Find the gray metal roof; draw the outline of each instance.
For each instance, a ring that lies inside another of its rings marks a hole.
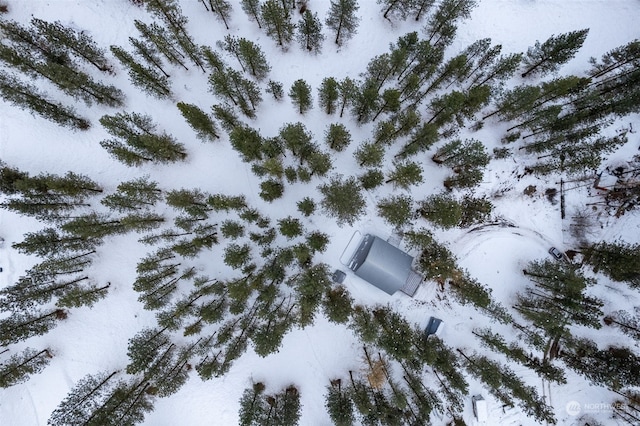
[[[412,257],[398,248],[379,238],[370,234],[364,236],[360,245],[352,257],[348,267],[353,270],[357,276],[365,280],[391,295],[397,291],[403,289],[411,272]]]

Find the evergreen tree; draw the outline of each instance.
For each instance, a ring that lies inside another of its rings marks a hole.
[[[207,202],[207,194],[198,189],[181,189],[167,192],[166,199],[167,204],[186,213],[190,216],[201,218],[205,218],[208,217],[208,212],[212,210],[212,209]]]
[[[339,98],[339,84],[335,78],[331,77],[327,77],[322,80],[321,85],[318,90],[318,98],[319,106],[329,115],[333,114],[336,109]]]
[[[331,380],[331,385],[327,387],[327,393],[325,397],[325,406],[334,425],[339,426],[351,426],[355,424],[355,419],[353,407],[353,403],[347,392],[343,391],[341,387],[341,379]]]
[[[205,113],[205,112],[195,105],[178,102],[177,107],[187,122],[196,132],[198,138],[204,141],[218,139],[219,137],[217,126],[210,116]]]
[[[355,116],[358,123],[365,123],[371,120],[371,118],[376,110],[379,106],[379,100],[380,96],[375,81],[368,79],[356,91],[351,101],[351,110],[353,115]]]
[[[396,16],[400,19],[405,20],[409,12],[411,5],[410,0],[377,0],[378,4],[382,5],[383,18],[391,20],[389,15]]]
[[[255,117],[255,112],[256,108],[262,100],[261,94],[259,88],[256,83],[247,79],[242,77],[241,73],[227,66],[224,72],[215,72],[210,75],[209,80],[212,92],[217,95],[226,98],[235,106],[239,107],[243,114],[250,118]]]
[[[222,48],[234,56],[238,61],[244,71],[249,73],[258,80],[262,80],[267,77],[270,67],[263,52],[259,46],[251,41],[244,38],[239,38],[227,35],[223,42],[219,42]]]
[[[110,134],[122,140],[105,140],[100,143],[110,154],[127,165],[138,165],[150,161],[162,163],[166,163],[184,160],[187,155],[183,145],[177,142],[170,136],[165,133],[155,133],[156,127],[152,122],[151,117],[134,113],[118,113],[113,116],[106,115],[101,118],[100,122]]]
[[[418,163],[412,162],[394,162],[394,170],[389,173],[386,183],[393,183],[394,187],[399,187],[405,189],[412,185],[417,185],[423,181],[422,173],[422,169]]]
[[[603,322],[609,326],[613,325],[619,328],[624,333],[636,340],[640,340],[640,316],[634,316],[627,312],[622,310],[619,310],[611,313],[604,317]],[[640,310],[636,308],[636,312],[640,312]]]
[[[359,180],[363,188],[363,189],[370,190],[374,189],[379,186],[380,186],[384,183],[385,179],[384,175],[382,171],[378,169],[369,169],[363,174],[359,176]]]
[[[163,75],[168,78],[171,76],[165,71],[163,62],[156,47],[148,41],[140,40],[136,39],[132,37],[129,37],[129,41],[133,48],[135,53],[147,63],[147,64],[152,66]]]
[[[401,159],[405,159],[410,156],[429,149],[432,145],[438,141],[439,137],[438,127],[430,123],[423,123],[413,131],[408,140],[396,157]]]
[[[331,321],[342,325],[348,321],[352,311],[353,300],[345,286],[339,285],[325,291],[323,302],[323,310],[327,318]]]
[[[7,317],[0,320],[0,345],[5,346],[25,340],[33,336],[43,335],[56,326],[56,322],[67,318],[67,312],[61,309],[57,309],[52,311],[46,312],[34,311],[14,313]]]
[[[77,382],[64,399],[51,414],[47,423],[49,426],[58,425],[70,425],[89,424],[88,421],[92,420],[93,411],[105,404],[108,397],[116,384],[116,377],[117,371],[110,374],[102,373],[94,375],[87,375]]]
[[[622,346],[609,346],[603,349],[599,349],[597,343],[587,338],[573,338],[567,339],[567,350],[563,350],[560,357],[570,368],[583,375],[595,385],[603,385],[612,390],[616,391],[629,386],[637,387],[640,380],[640,358],[629,348]]]
[[[241,126],[241,122],[234,110],[233,107],[227,104],[217,104],[212,106],[213,115],[220,123],[223,129],[230,133],[234,129]]]
[[[465,141],[457,140],[452,141],[444,145],[435,152],[431,159],[438,164],[442,164],[452,168],[454,172],[460,172],[466,169],[479,168],[485,167],[489,162],[489,157],[483,143],[477,140],[470,139]]]
[[[254,21],[258,24],[259,28],[262,28],[261,24],[262,18],[260,6],[260,0],[241,0],[241,6],[242,8],[249,18],[249,19]]]
[[[414,215],[415,209],[413,206],[413,201],[411,197],[404,195],[395,195],[382,199],[377,206],[379,215],[389,224],[400,229],[407,225],[410,222]]]
[[[595,272],[601,272],[616,281],[628,282],[633,288],[640,288],[640,261],[637,256],[640,250],[640,245],[621,242],[608,243],[603,241],[580,249],[584,256],[584,262],[591,266]]]
[[[548,422],[555,425],[556,420],[551,409],[538,394],[535,388],[530,386],[525,385],[522,381],[511,369],[485,357],[476,355],[469,357],[460,351],[466,361],[466,367],[468,371],[486,384],[493,395],[505,404],[512,404],[512,397],[520,401],[519,405],[527,415],[534,417],[538,422]]]
[[[420,21],[423,16],[429,11],[435,2],[435,0],[413,0],[410,4],[411,8],[411,12],[415,14],[415,20],[416,22]]]
[[[283,184],[279,181],[274,179],[270,179],[265,181],[261,182],[260,186],[261,190],[259,194],[265,201],[270,202],[282,197],[284,192],[284,188]]]
[[[351,106],[351,108],[354,104],[355,99],[358,94],[358,89],[357,82],[349,77],[344,77],[346,78],[340,81],[338,86],[339,96],[340,117],[343,117],[344,111],[346,107]]]
[[[231,3],[226,0],[208,0],[211,12],[213,12],[219,20],[220,19],[224,24],[226,29],[229,30],[228,22],[231,17],[231,13],[233,9]]]
[[[385,149],[383,145],[378,144],[370,142],[363,142],[354,152],[354,156],[360,167],[380,167],[383,161],[385,153]]]
[[[26,109],[43,117],[63,126],[67,126],[74,129],[87,130],[91,125],[89,121],[77,115],[75,111],[71,108],[58,103],[47,100],[46,95],[38,91],[34,86],[23,83],[15,77],[0,71],[0,97],[16,106]]]
[[[313,14],[307,9],[303,14],[301,21],[300,20],[296,27],[296,37],[302,48],[307,50],[316,54],[320,53],[325,37],[322,33],[322,24],[317,15],[317,13]]]
[[[38,256],[44,257],[57,254],[58,255],[68,252],[84,252],[93,250],[102,241],[95,239],[86,239],[65,234],[54,228],[45,228],[39,231],[25,234],[23,241],[11,244],[13,248],[24,254],[34,254]]]
[[[562,65],[574,57],[577,52],[582,46],[590,29],[584,29],[566,33],[551,37],[541,44],[538,40],[535,45],[529,48],[523,59],[523,64],[526,68],[522,75],[523,78],[533,73],[541,75],[556,71]]]
[[[179,5],[176,0],[147,0],[145,3],[148,11],[164,21],[171,33],[172,38],[175,42],[189,58],[195,64],[204,72],[205,71],[200,49],[195,44],[186,30],[187,18],[183,15]]]
[[[351,135],[347,128],[343,124],[339,123],[331,123],[325,133],[325,141],[328,146],[335,151],[340,152],[344,150],[351,142]]]
[[[303,226],[299,219],[289,216],[278,220],[278,225],[280,233],[288,239],[292,239],[303,234]]]
[[[302,79],[297,79],[293,84],[290,89],[288,94],[294,104],[298,109],[300,114],[304,114],[311,108],[313,99],[312,100],[311,87]]]
[[[123,182],[119,184],[115,193],[108,195],[101,200],[102,204],[118,212],[126,212],[151,208],[160,200],[162,191],[158,187],[157,182],[150,181],[147,175],[140,178],[129,181]]]
[[[366,204],[365,200],[361,192],[360,186],[355,178],[351,177],[344,179],[340,176],[333,176],[328,183],[320,185],[318,188],[323,196],[321,204],[326,213],[330,216],[336,218],[338,225],[342,226],[345,224],[352,225],[364,212]]]
[[[356,0],[331,0],[325,23],[329,28],[335,32],[335,43],[339,46],[352,37],[359,25],[358,18],[355,14],[359,8]]]
[[[297,203],[298,210],[306,217],[308,217],[315,212],[316,206],[314,200],[309,197],[305,197]]]
[[[98,47],[94,40],[84,31],[75,31],[72,29],[64,26],[58,21],[51,23],[35,18],[31,18],[31,24],[35,30],[50,43],[57,46],[59,48],[63,46],[71,52],[75,56],[94,66],[102,72],[111,72],[111,68],[105,56],[104,50]]]
[[[427,39],[430,44],[439,48],[443,48],[447,46],[452,42],[456,32],[455,21],[462,18],[467,19],[470,17],[471,11],[476,4],[476,0],[443,0],[437,9],[429,18],[427,24]]]
[[[245,389],[240,400],[239,423],[242,426],[251,426],[259,424],[259,419],[263,417],[266,409],[266,404],[264,404],[263,393],[265,389],[265,384],[259,382],[253,383],[252,387]]]
[[[550,339],[566,336],[570,325],[577,324],[597,329],[601,327],[602,308],[603,302],[597,298],[585,294],[585,290],[595,283],[594,279],[585,277],[574,265],[549,260],[542,262],[531,262],[523,272],[533,283],[534,287],[528,287],[526,292],[518,295],[515,307],[523,316],[545,332]]]
[[[284,94],[283,87],[282,83],[277,82],[272,80],[270,80],[267,84],[267,88],[264,90],[268,93],[271,93],[274,97],[274,99],[279,100],[283,99]]]
[[[27,381],[30,375],[36,374],[43,370],[49,363],[52,356],[51,352],[47,349],[40,351],[28,348],[12,356],[0,365],[0,388],[6,388]]]
[[[283,6],[281,2],[277,0],[268,0],[261,5],[261,20],[267,34],[269,36],[277,42],[278,46],[286,48],[293,38],[294,34],[295,26],[291,21],[291,15],[289,10]]]
[[[144,39],[168,60],[171,64],[180,66],[186,70],[190,69],[185,65],[186,58],[174,36],[165,28],[154,22],[150,24],[146,24],[138,20],[134,20],[134,24]]]

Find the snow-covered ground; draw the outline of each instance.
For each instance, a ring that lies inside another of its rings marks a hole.
[[[88,132],[71,132],[0,101],[0,160],[34,174],[41,172],[64,173],[69,170],[90,176],[110,191],[121,181],[149,174],[163,188],[198,188],[210,193],[245,194],[249,201],[275,220],[295,210],[295,203],[315,187],[298,183],[287,187],[283,198],[269,205],[258,197],[258,179],[231,148],[226,139],[209,145],[198,142],[172,102],[151,99],[130,85],[125,71],[108,80],[127,92],[126,110],[146,113],[189,149],[188,161],[167,166],[149,165],[131,169],[111,159],[98,143],[108,135],[96,122],[102,115],[116,112],[108,108],[75,106],[95,124]],[[96,281],[113,283],[108,297],[91,308],[76,309],[50,333],[11,347],[13,353],[25,347],[50,347],[54,355],[49,367],[26,383],[0,390],[0,426],[45,426],[49,415],[77,381],[90,372],[121,370],[127,363],[127,342],[138,330],[155,324],[154,313],[143,310],[131,285],[135,277],[135,264],[150,249],[138,243],[136,234],[114,238],[99,248],[99,259],[90,271]],[[155,401],[155,411],[146,417],[145,424],[156,426],[237,425],[240,393],[254,381],[263,381],[271,393],[294,382],[300,389],[302,407],[301,425],[330,425],[324,406],[324,393],[329,380],[362,367],[361,345],[351,331],[319,316],[311,327],[293,330],[285,338],[279,353],[261,359],[249,348],[224,377],[203,382],[195,375],[173,396]],[[514,171],[520,167],[518,157],[491,162],[477,195],[490,195],[505,191],[499,199],[494,199],[496,217],[512,226],[488,226],[475,231],[461,230],[438,233],[473,277],[492,288],[495,297],[507,307],[526,282],[520,271],[531,260],[544,258],[550,245],[569,250],[572,242],[560,217],[559,206],[546,201],[543,189],[558,186],[555,176],[543,181],[530,176],[517,180]],[[588,39],[576,57],[562,69],[562,74],[581,74],[588,68],[588,59],[639,37],[640,2],[633,0],[480,0],[470,19],[459,23],[458,37],[446,54],[452,56],[477,39],[489,37],[507,53],[525,51],[528,47],[553,35],[589,27]],[[357,78],[371,57],[387,51],[390,43],[409,31],[420,31],[420,25],[412,21],[391,23],[383,19],[374,0],[359,0],[361,20],[357,34],[342,49],[336,49],[328,36],[321,55],[311,55],[294,44],[284,53],[253,23],[249,22],[236,1],[229,33],[249,38],[262,46],[272,67],[270,78],[282,82],[286,91],[296,79],[303,78],[315,89],[326,76]],[[100,46],[119,45],[129,48],[128,37],[135,32],[134,19],[151,20],[148,14],[125,0],[11,0],[9,18],[26,24],[31,16],[87,30]],[[488,320],[471,308],[450,307],[437,301],[435,283],[425,283],[412,299],[398,293],[391,297],[349,274],[345,283],[358,304],[389,304],[412,322],[424,325],[432,314],[446,322],[441,337],[452,347],[478,349],[479,344],[470,334],[471,329],[485,324]],[[317,106],[301,117],[287,99],[279,103],[266,96],[252,125],[265,136],[275,135],[283,123],[302,121],[320,143],[327,125],[340,120],[350,128],[354,142],[348,151],[335,162],[336,171],[349,175],[355,164],[350,153],[360,142],[371,137],[372,125],[357,126],[347,113],[343,119],[325,114]],[[340,268],[339,257],[355,230],[387,237],[392,229],[375,215],[375,205],[390,189],[367,193],[368,213],[352,227],[340,227],[320,213],[311,217],[311,225],[332,236],[330,246],[319,260]],[[6,242],[0,249],[0,289],[13,283],[37,260],[17,253],[10,244],[21,240],[24,233],[39,229],[42,224],[0,209],[0,235]],[[567,402],[608,403],[613,399],[608,391],[590,386],[582,377],[568,373],[569,385],[544,389],[538,377],[514,364],[513,368],[542,394],[549,395],[560,424],[574,424],[576,417],[566,413]],[[213,46],[227,34],[222,25],[195,0],[181,1],[184,14],[189,17],[188,28],[198,43]],[[174,69],[171,76],[176,100],[193,103],[207,110],[216,100],[207,90],[206,77],[197,70],[186,72]],[[604,229],[593,240],[622,238],[630,242],[640,242],[640,220],[635,212],[619,219],[603,218]],[[516,409],[505,411],[483,389],[482,384],[470,378],[470,394],[484,393],[489,403],[492,425],[536,425]],[[425,161],[425,183],[410,193],[417,200],[442,190],[443,169]],[[599,296],[617,309],[640,304],[637,297],[603,291]],[[220,247],[198,258],[199,267],[213,274],[220,268]],[[498,145],[503,131],[487,126],[474,136],[491,148]],[[630,158],[638,149],[638,134],[633,134],[616,158]],[[584,204],[586,195],[576,190],[567,197],[568,210]],[[310,0],[310,8],[324,18],[329,0]],[[615,341],[622,335],[599,331],[599,342]],[[539,191],[531,197],[522,194],[527,185],[536,185]],[[594,415],[605,424],[614,424],[606,411]],[[469,402],[465,420],[474,425]]]

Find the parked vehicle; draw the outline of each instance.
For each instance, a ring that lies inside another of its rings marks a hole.
[[[558,260],[562,260],[564,258],[564,254],[561,251],[554,247],[549,248],[549,252],[552,256]]]

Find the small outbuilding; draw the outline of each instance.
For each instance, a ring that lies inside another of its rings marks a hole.
[[[348,266],[357,276],[372,284],[390,295],[400,291],[410,296],[414,295],[423,279],[421,275],[412,269],[413,257],[398,248],[376,236],[368,234],[365,235],[349,261]]]
[[[425,336],[429,337],[428,336],[436,334],[442,322],[442,320],[438,318],[431,316],[433,317],[430,317],[427,325],[425,329]]]
[[[482,395],[474,395],[472,398],[473,411],[474,415],[479,422],[484,422],[488,421],[488,410],[486,401]]]

